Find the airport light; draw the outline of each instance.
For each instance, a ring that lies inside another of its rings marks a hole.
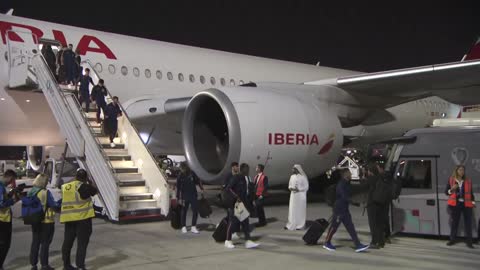
[[[5,98],[1,97],[3,98],[0,98],[1,101],[5,101]]]
[[[26,102],[29,103],[32,101],[28,99],[27,98]]]

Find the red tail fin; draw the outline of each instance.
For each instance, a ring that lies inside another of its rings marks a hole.
[[[480,59],[480,37],[475,43],[473,46],[467,53],[463,58],[462,61],[472,60],[476,59]]]

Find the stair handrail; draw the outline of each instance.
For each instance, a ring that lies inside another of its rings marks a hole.
[[[154,160],[157,167],[164,177],[166,179],[168,179],[167,175],[164,172],[160,167],[152,152],[150,150],[141,137],[138,130],[132,122],[127,112],[121,104],[120,101],[118,104],[123,114],[129,123],[131,123],[132,128],[134,129],[135,133],[137,136],[143,143],[147,151],[152,159]],[[88,60],[83,60],[82,63],[88,64],[90,67],[90,72],[94,73],[99,79],[101,78],[94,68],[90,60],[86,59]],[[106,87],[105,88],[107,91],[108,96],[111,100],[114,97]]]
[[[79,123],[75,113],[73,111],[68,100],[67,101],[67,96],[71,96],[73,101],[76,105],[80,105],[75,95],[71,93],[67,93],[61,89],[52,72],[49,68],[44,58],[41,54],[37,54],[33,56],[33,59],[39,59],[40,63],[42,66],[42,70],[47,72],[46,76],[50,79],[44,82],[46,87],[45,91],[53,91],[49,93],[57,92],[53,96],[53,98],[60,97],[60,102],[63,102],[64,108],[66,107],[70,118],[74,123],[75,128],[78,132],[78,134],[82,134],[81,124]],[[102,149],[98,143],[100,141],[92,134],[92,128],[89,124],[81,110],[81,106],[78,106],[79,109],[78,113],[86,126],[91,139],[95,142],[97,142],[97,146],[96,149]],[[112,176],[114,181],[117,182],[111,164],[108,159],[107,160],[101,151],[99,152],[105,163],[104,163],[107,167],[106,169],[110,171],[110,176]],[[118,215],[114,216],[110,210],[105,203],[103,196],[99,195],[102,202],[107,209],[106,210],[112,219],[118,219]],[[110,205],[113,209],[118,211],[119,205],[119,197],[117,192],[116,200],[114,200],[115,205]],[[109,186],[108,182],[105,182],[105,185],[101,184],[106,188]],[[85,149],[85,138],[82,138],[84,147]],[[50,85],[50,81],[54,82],[54,86]],[[100,175],[103,174],[100,167],[99,171]],[[84,148],[83,156],[86,157],[85,150]],[[85,167],[91,172],[87,165]],[[116,183],[115,184],[118,189],[118,184]],[[88,160],[85,158],[85,163]]]

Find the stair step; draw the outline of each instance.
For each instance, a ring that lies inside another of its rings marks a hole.
[[[102,136],[98,136],[98,138],[101,144],[110,144],[110,141],[109,136],[104,135]],[[118,138],[114,138],[114,143],[118,144],[122,144],[120,140],[120,138],[116,137]]]
[[[138,173],[138,168],[132,167],[134,168],[114,168],[115,173],[119,174],[120,173]]]
[[[120,193],[123,194],[143,194],[148,193],[148,188],[144,185],[136,185],[132,186],[120,186]]]
[[[127,155],[122,156],[118,155],[108,155],[108,159],[111,161],[131,161],[131,156]]]
[[[156,207],[146,207],[144,208],[137,208],[131,209],[127,208],[123,208],[119,210],[119,220],[122,221],[136,220],[143,219],[154,219],[152,220],[160,219],[164,218],[161,213],[161,209]]]
[[[116,160],[118,161],[112,161],[110,162],[114,168],[134,168],[135,166],[134,162],[132,161],[125,161],[119,160],[121,161]]]
[[[149,200],[153,199],[153,194],[151,193],[127,193],[125,194],[120,194],[120,201],[132,201],[145,200]]]
[[[132,180],[139,181],[144,181],[143,178],[142,174],[137,172],[138,173],[117,173],[116,176],[118,180],[122,182],[123,181],[134,181]]]
[[[102,147],[106,149],[124,149],[125,147],[125,145],[123,144],[115,144],[115,147],[111,147],[110,143],[107,144],[106,142],[105,144],[101,144]]]
[[[157,200],[153,199],[147,199],[143,200],[130,200],[120,201],[120,208],[123,209],[138,209],[152,207],[157,207]]]
[[[124,187],[145,187],[145,180],[131,179],[133,180],[119,180],[119,187],[123,188]]]

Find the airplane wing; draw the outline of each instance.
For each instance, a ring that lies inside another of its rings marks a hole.
[[[345,90],[355,96],[364,97],[377,97],[384,98],[392,102],[387,102],[386,107],[393,106],[408,101],[429,96],[438,96],[445,99],[450,102],[465,105],[480,104],[480,60],[474,60],[470,61],[457,62],[388,71],[350,76],[337,78],[333,83],[330,79],[304,83],[308,85],[317,85],[332,84]]]

